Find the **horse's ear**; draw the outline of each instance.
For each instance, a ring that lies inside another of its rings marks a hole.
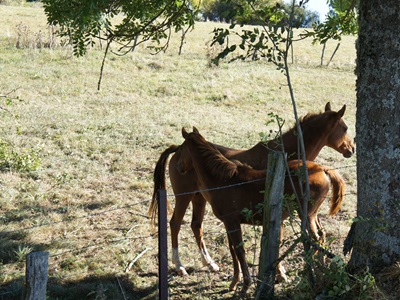
[[[197,128],[193,126],[193,131],[195,134],[199,134],[199,132]]]
[[[187,138],[189,134],[188,133],[185,129],[186,128],[182,127],[182,135],[185,140]]]
[[[342,118],[344,114],[346,109],[346,105],[344,105],[341,110],[337,112],[337,119],[338,119]]]
[[[327,102],[325,106],[325,113],[327,111],[331,111],[331,106],[330,102]]]

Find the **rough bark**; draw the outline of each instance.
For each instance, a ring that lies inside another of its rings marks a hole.
[[[26,255],[26,300],[39,300],[46,299],[46,294],[48,275],[48,266],[49,252],[34,252]]]
[[[263,233],[261,239],[261,247],[259,263],[259,282],[255,299],[274,299],[274,286],[276,271],[275,273],[276,268],[275,264],[279,256],[280,236],[282,213],[282,206],[284,189],[285,173],[285,163],[286,157],[278,152],[271,152],[268,156],[268,162],[266,184],[266,191],[264,200]]]
[[[357,159],[358,193],[357,213],[361,220],[355,225],[352,256],[349,265],[356,269],[368,267],[372,273],[377,273],[385,266],[391,265],[400,258],[400,132],[400,0],[360,0],[359,35],[357,45],[357,119],[356,123],[357,139]]]

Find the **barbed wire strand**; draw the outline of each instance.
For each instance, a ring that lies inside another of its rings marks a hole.
[[[0,233],[0,237],[3,236],[9,235],[23,231],[26,231],[36,229],[41,227],[60,224],[66,222],[70,222],[76,220],[88,218],[105,214],[107,213],[125,209],[130,208],[137,205],[151,201],[152,200],[146,200],[138,202],[131,204],[125,205],[121,207],[111,208],[107,210],[99,212],[87,214],[87,215],[76,217],[72,217],[65,219],[67,220],[55,221],[46,223],[38,225],[31,226],[19,229],[8,231],[1,231]],[[141,215],[139,215],[143,217],[145,216]]]
[[[148,202],[152,202],[152,199],[146,200],[141,201],[131,204],[125,205],[121,207],[113,208],[103,211],[95,213],[88,214],[84,216],[76,217],[72,218],[68,218],[65,220],[50,222],[38,225],[32,226],[9,231],[4,231],[0,232],[0,237],[3,236],[9,235],[23,231],[27,231],[40,228],[46,226],[56,225],[62,223],[66,222],[70,222],[76,220],[88,218],[105,214],[109,212],[126,209],[138,205]],[[167,194],[167,197],[174,197],[195,194],[224,189],[245,185],[260,181],[265,180],[265,178],[262,178],[249,181],[237,183],[235,184],[200,190],[175,194]],[[333,169],[340,169],[349,168],[357,165],[350,165],[348,166],[342,166]],[[138,215],[145,218],[149,218],[148,216],[142,215]],[[357,194],[355,193],[348,193],[346,195]],[[325,199],[331,199],[328,195]]]
[[[127,209],[137,205],[152,201],[152,200],[144,200],[120,207],[112,208],[100,212],[94,213],[79,217],[71,218],[66,219],[66,220],[51,222],[10,231],[6,231],[0,232],[0,237],[23,231],[31,230],[46,226],[56,225],[61,223],[68,222],[75,220],[83,219],[101,215],[111,212],[119,210]],[[158,233],[157,231],[147,236],[133,237],[126,237],[121,239],[113,240],[107,240],[100,243],[92,244],[82,247],[75,249],[71,249],[51,255],[50,257],[58,257],[69,253],[73,253],[85,251],[90,249],[102,247],[105,244],[113,244],[118,243],[129,240],[135,240],[148,238],[156,236]],[[175,194],[169,194],[166,196],[173,197],[194,194],[217,190],[230,188],[252,183],[263,180],[266,178],[261,178],[255,180],[237,183],[235,184],[217,187],[208,189],[200,190],[190,192]],[[353,167],[354,166],[343,166],[334,169],[341,169]],[[295,221],[295,218],[292,214],[289,218],[293,221]],[[20,262],[12,262],[7,265],[13,264],[17,264]],[[344,195],[352,195],[357,193],[347,193]],[[228,216],[233,213],[239,212],[237,211],[224,215]],[[149,217],[140,214],[138,215],[147,218]],[[324,198],[331,198],[328,196]]]

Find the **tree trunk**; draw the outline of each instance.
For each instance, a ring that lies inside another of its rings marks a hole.
[[[349,266],[356,269],[368,267],[372,274],[377,274],[383,267],[391,265],[400,259],[400,106],[400,0],[360,0],[359,35],[357,45],[357,119],[356,123],[357,139],[357,159],[358,193],[357,213],[360,220],[353,226],[354,232],[353,250]]]

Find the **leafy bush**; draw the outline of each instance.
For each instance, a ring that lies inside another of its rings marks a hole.
[[[335,256],[329,266],[324,272],[326,277],[329,281],[326,287],[328,296],[328,298],[335,298],[339,299],[343,298],[360,299],[374,299],[373,295],[376,288],[375,281],[374,277],[370,273],[366,272],[365,273],[352,275],[346,269],[346,265],[340,256]]]
[[[304,271],[300,271],[295,276],[293,283],[296,287],[294,288],[289,288],[287,291],[291,299],[311,299],[315,298],[322,299],[376,299],[380,292],[376,284],[375,279],[368,271],[356,274],[349,273],[347,269],[347,265],[340,256],[336,256],[327,264],[323,264],[318,260],[320,259],[319,255],[314,255],[311,253],[306,256],[307,263],[315,267],[314,287],[312,289]]]
[[[23,173],[30,173],[36,171],[40,165],[40,161],[38,155],[38,151],[31,149],[26,149],[21,153],[17,152],[4,141],[0,140],[0,172],[6,172],[13,171]]]

